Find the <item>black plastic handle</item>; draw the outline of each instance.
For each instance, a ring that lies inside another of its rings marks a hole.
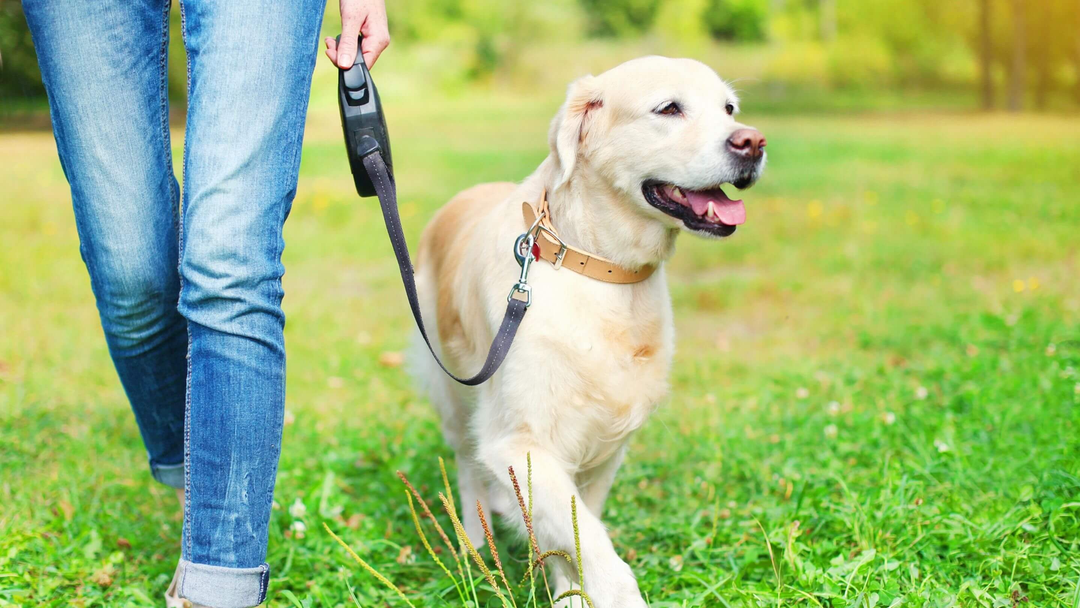
[[[388,132],[379,94],[360,50],[363,37],[358,37],[357,54],[352,67],[339,72],[339,108],[350,167],[357,192],[361,197],[376,196],[376,189],[363,165],[363,158],[373,151],[372,140],[384,161],[392,180],[393,166]]]

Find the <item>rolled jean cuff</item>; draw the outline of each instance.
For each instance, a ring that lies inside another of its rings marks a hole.
[[[172,465],[166,465],[156,464],[151,462],[150,465],[152,475],[155,480],[167,486],[178,489],[183,489],[185,486],[185,471],[183,463]]]
[[[269,567],[266,563],[254,568],[233,568],[196,564],[186,560],[180,560],[181,572],[178,591],[181,597],[197,604],[202,604],[216,608],[251,608],[259,605],[265,600],[269,578]]]

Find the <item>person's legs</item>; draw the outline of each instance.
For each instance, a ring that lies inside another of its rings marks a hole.
[[[265,559],[270,515],[283,426],[285,375],[281,276],[282,229],[295,193],[305,117],[324,4],[316,0],[235,2],[182,0],[190,79],[180,271],[182,282],[179,311],[187,320],[190,337],[186,449],[186,501],[180,595],[190,600],[218,608],[249,607],[264,601],[269,574]]]
[[[169,4],[168,0],[23,0],[23,7],[31,30],[48,96],[59,156],[70,185],[82,256],[88,269],[110,353],[135,414],[156,480],[177,488],[183,486],[183,436],[187,338],[185,321],[176,310],[180,285],[177,269],[179,192],[172,170],[165,71]]]

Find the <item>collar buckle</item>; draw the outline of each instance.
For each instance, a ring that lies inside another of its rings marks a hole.
[[[537,223],[537,227],[538,231],[545,233],[558,243],[559,247],[559,250],[553,263],[555,270],[561,269],[564,258],[568,250],[568,246],[563,242],[553,230],[545,226],[541,223]]]

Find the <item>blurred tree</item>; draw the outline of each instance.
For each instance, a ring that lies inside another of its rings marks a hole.
[[[710,6],[716,0],[665,0],[661,5],[655,21],[654,29],[658,35],[670,43],[682,53],[693,55],[700,51],[703,44],[707,43],[710,35],[706,21],[709,15]]]
[[[527,4],[523,2],[505,2],[501,0],[462,0],[461,7],[462,17],[471,30],[473,38],[473,49],[472,64],[469,68],[470,76],[481,77],[492,74],[502,65],[512,65],[523,41],[521,36],[523,23],[526,17]]]
[[[1005,72],[1006,106],[1010,111],[1021,111],[1029,94],[1033,97],[1036,107],[1043,109],[1049,106],[1053,94],[1067,89],[1071,77],[1074,86],[1080,87],[1080,58],[1076,33],[1080,22],[1080,0],[1041,0],[1037,3],[1026,0],[990,0],[991,22],[990,29],[994,63]]]
[[[0,99],[9,98],[25,98],[44,97],[45,91],[38,68],[36,56],[30,34],[27,27],[20,2],[0,0]]]
[[[653,24],[662,0],[579,0],[587,16],[589,31],[595,35],[606,36],[624,36],[643,33],[648,30]]]
[[[768,28],[769,11],[768,0],[708,0],[704,14],[704,20],[710,34],[714,39],[746,42],[760,41],[765,39]]]
[[[993,56],[990,0],[979,0],[979,33],[978,52],[980,67],[980,83],[982,106],[984,110],[991,110],[994,105]]]
[[[1074,94],[1076,103],[1080,105],[1080,36],[1073,35],[1073,52]],[[1078,7],[1073,16],[1072,25],[1074,32],[1080,32],[1080,7]]]
[[[448,82],[508,76],[528,63],[528,47],[549,44],[578,44],[583,33],[631,38],[651,31],[667,38],[668,48],[680,48],[693,55],[710,39],[737,42],[773,40],[780,49],[768,56],[770,76],[777,82],[858,87],[976,87],[983,107],[992,107],[996,96],[1006,98],[1010,108],[1019,109],[1030,94],[1037,108],[1049,107],[1065,94],[1080,99],[1080,0],[767,0],[547,0],[541,3],[516,0],[393,0],[390,25],[397,45],[430,42],[438,44],[440,73],[450,74]],[[18,1],[0,0],[0,102],[42,98],[44,94],[31,39]],[[179,13],[175,1],[170,27],[169,94],[174,101],[185,98],[186,72]]]
[[[1011,61],[1009,65],[1009,80],[1007,93],[1008,97],[1008,110],[1015,112],[1023,109],[1023,99],[1026,81],[1026,32],[1024,0],[1011,0],[1012,21],[1013,27]]]
[[[1048,106],[1050,96],[1053,91],[1060,88],[1059,76],[1072,61],[1076,50],[1077,30],[1073,29],[1077,21],[1077,15],[1080,11],[1080,0],[1045,0],[1034,7],[1028,7],[1025,19],[1028,32],[1037,32],[1041,35],[1028,37],[1026,47],[1027,61],[1030,73],[1034,76],[1032,88],[1036,108],[1042,110]],[[1080,79],[1080,73],[1075,76]]]
[[[23,14],[21,3],[8,0],[0,0],[0,100],[44,98],[45,93],[31,36]],[[180,11],[175,0],[170,19],[170,33],[168,87],[170,99],[182,101],[186,95],[186,57],[182,40]]]
[[[947,59],[961,52],[969,57],[963,33],[974,24],[972,0],[956,0],[949,2],[934,0],[840,0],[838,7],[838,37],[855,37],[868,42],[874,40],[885,49],[891,59],[891,74],[886,75],[896,84],[909,86],[932,87],[946,84]],[[853,53],[848,59],[857,62],[863,58]]]
[[[446,65],[446,73],[465,77],[473,79],[484,79],[499,72],[512,69],[526,46],[542,40],[560,40],[580,38],[581,28],[577,26],[578,0],[549,0],[543,3],[497,0],[396,0],[390,10],[391,35],[397,43],[437,43],[451,50],[454,56],[448,58],[454,65]]]
[[[396,40],[411,42],[421,40],[444,40],[454,32],[448,32],[447,28],[462,21],[464,14],[462,0],[401,0],[401,10],[397,12],[391,11],[389,23],[392,37]]]

